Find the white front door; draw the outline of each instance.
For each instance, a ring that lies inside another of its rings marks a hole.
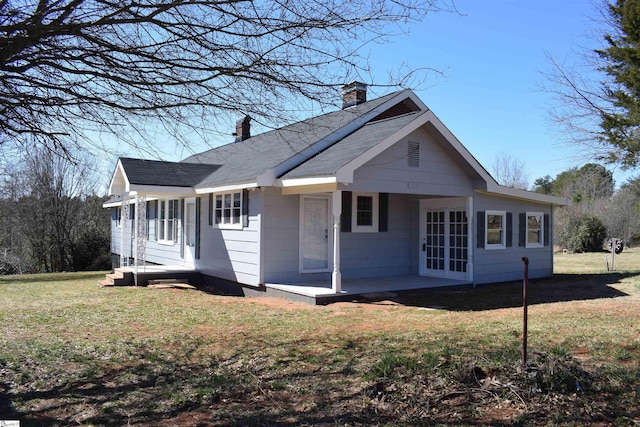
[[[431,206],[423,205],[421,212],[421,246],[420,259],[421,275],[443,277],[463,280],[467,279],[470,246],[469,235],[469,224],[465,205],[457,206],[448,200],[447,206],[441,206],[445,203],[435,203]]]
[[[330,254],[332,239],[332,234],[330,228],[330,217],[331,207],[330,196],[319,196],[301,195],[300,232],[300,273],[323,272],[331,271],[330,258]]]
[[[185,205],[185,259],[187,263],[193,264],[195,259],[196,231],[196,204],[195,199],[187,199]]]

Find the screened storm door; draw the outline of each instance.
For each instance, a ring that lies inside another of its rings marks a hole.
[[[421,251],[421,275],[465,280],[467,275],[469,246],[468,231],[469,226],[465,207],[438,207],[430,208],[421,209],[422,246]]]
[[[332,235],[330,225],[331,200],[329,196],[316,196],[302,195],[301,200],[300,227],[300,273],[325,272],[331,271],[330,258],[330,254],[332,239]]]

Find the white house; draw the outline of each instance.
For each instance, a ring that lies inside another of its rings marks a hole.
[[[289,296],[316,302],[345,294],[459,284],[477,284],[522,279],[522,256],[530,258],[529,275],[535,279],[553,274],[552,218],[554,205],[566,205],[565,199],[500,186],[423,102],[410,90],[400,91],[366,102],[366,85],[355,82],[343,87],[343,109],[255,136],[250,134],[250,117],[237,121],[236,141],[175,162],[122,158],[118,161],[108,190],[113,197],[104,206],[112,209],[112,250],[115,268],[129,266],[125,271],[148,279],[148,273],[192,274],[198,281],[249,295],[264,294]]]

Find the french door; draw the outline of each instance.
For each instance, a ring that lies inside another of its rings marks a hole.
[[[469,254],[469,240],[468,231],[469,227],[466,210],[462,208],[426,208],[421,210],[421,230],[422,234],[421,267],[421,274],[428,276],[443,277],[463,280],[467,278],[467,273]]]

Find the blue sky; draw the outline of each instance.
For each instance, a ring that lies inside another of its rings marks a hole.
[[[392,68],[406,60],[411,67],[433,67],[444,71],[445,77],[432,76],[416,93],[484,166],[491,172],[490,166],[499,154],[505,152],[525,163],[530,184],[537,178],[548,174],[553,177],[566,169],[584,164],[583,150],[559,139],[556,129],[548,118],[549,95],[539,89],[544,80],[543,72],[551,69],[546,56],[546,52],[563,61],[573,61],[581,47],[593,46],[596,42],[591,35],[600,25],[595,19],[600,15],[591,0],[574,1],[540,0],[534,2],[508,0],[496,1],[457,0],[456,4],[461,14],[438,13],[430,15],[420,24],[412,26],[408,35],[397,38],[390,44],[371,51],[373,70]],[[634,174],[617,170],[608,165],[619,185]]]
[[[546,53],[570,63],[582,47],[593,47],[596,42],[590,35],[599,29],[597,8],[591,0],[539,0],[534,2],[509,0],[454,0],[460,13],[431,13],[422,22],[410,25],[408,33],[391,39],[390,43],[369,45],[372,74],[370,83],[387,84],[389,70],[397,70],[404,62],[411,68],[428,67],[443,71],[444,75],[430,73],[416,93],[490,173],[494,159],[505,153],[524,163],[530,185],[538,177],[557,174],[572,167],[581,166],[585,162],[583,150],[560,139],[548,116],[549,95],[539,89],[545,78],[543,72],[551,70]],[[166,160],[179,160],[188,155],[183,148],[174,148],[172,153],[157,153]],[[613,171],[618,185],[637,174],[606,166]],[[384,95],[393,89],[370,87],[369,99]]]

